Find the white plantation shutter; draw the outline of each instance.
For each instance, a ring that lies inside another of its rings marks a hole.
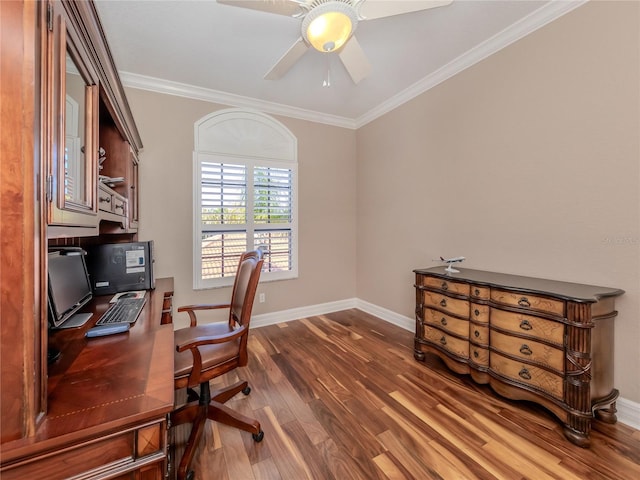
[[[265,115],[233,109],[210,115],[196,124],[196,142],[194,178],[194,288],[207,288],[232,284],[240,255],[247,250],[261,248],[264,253],[262,281],[297,277],[296,181],[297,165],[290,157],[295,150],[286,141],[295,142],[295,138],[281,125]],[[276,154],[284,158],[261,158],[266,150],[272,155]],[[206,146],[206,151],[198,151],[198,147]]]

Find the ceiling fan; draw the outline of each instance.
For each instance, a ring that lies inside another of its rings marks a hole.
[[[450,4],[453,0],[217,0],[218,3],[268,12],[297,18],[301,18],[301,36],[287,51],[266,74],[264,78],[272,80],[282,78],[311,46],[322,53],[336,52],[353,81],[356,85],[370,73],[371,66],[354,33],[359,22],[429,9]]]

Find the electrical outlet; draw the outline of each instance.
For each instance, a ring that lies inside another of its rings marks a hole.
[[[259,296],[259,303],[264,303],[266,298],[265,293],[260,293]]]

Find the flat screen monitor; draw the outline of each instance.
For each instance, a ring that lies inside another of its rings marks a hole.
[[[50,251],[48,255],[48,292],[50,325],[54,328],[67,328],[83,325],[92,315],[75,313],[92,299],[92,291],[85,262],[85,252],[79,248],[71,248],[63,250]]]

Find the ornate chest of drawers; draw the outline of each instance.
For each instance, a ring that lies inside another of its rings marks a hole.
[[[458,373],[467,373],[478,383],[490,384],[497,393],[512,399],[533,401],[546,407],[563,422],[565,436],[578,446],[588,447],[591,427],[594,418],[610,423],[616,422],[615,407],[618,391],[613,388],[613,338],[615,311],[614,298],[623,294],[623,290],[467,269],[449,275],[443,267],[413,270],[416,276],[416,313],[415,358],[423,361],[427,352],[440,357],[448,367]]]

